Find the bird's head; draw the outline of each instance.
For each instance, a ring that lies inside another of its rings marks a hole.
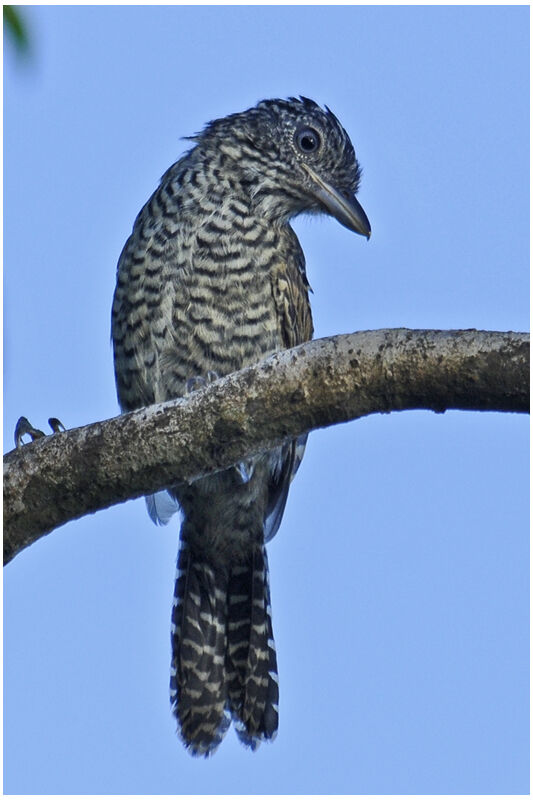
[[[358,190],[361,172],[350,138],[336,117],[326,106],[324,110],[312,100],[302,97],[285,100],[264,100],[252,109],[210,122],[203,133],[194,138],[207,156],[216,154],[217,170],[229,171],[233,180],[248,192],[258,213],[272,221],[282,223],[302,212],[328,213],[349,229],[370,238],[371,227],[364,211],[355,196]]]

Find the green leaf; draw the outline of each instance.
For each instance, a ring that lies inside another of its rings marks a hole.
[[[4,30],[9,34],[13,41],[19,52],[26,52],[29,48],[29,40],[26,26],[17,8],[11,5],[4,5],[3,10]]]

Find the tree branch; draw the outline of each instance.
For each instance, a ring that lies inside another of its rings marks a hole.
[[[427,409],[442,413],[448,409],[527,412],[529,408],[529,335],[520,333],[391,329],[356,333],[317,340],[274,355],[253,366],[234,373],[189,396],[79,428],[48,436],[4,456],[4,563],[8,562],[22,549],[60,525],[94,511],[227,467],[276,444],[286,437],[371,414],[410,409]]]

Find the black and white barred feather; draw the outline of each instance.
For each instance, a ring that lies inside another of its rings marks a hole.
[[[249,564],[235,567],[227,574],[219,573],[213,568],[194,560],[186,544],[180,547],[173,605],[171,633],[173,654],[171,672],[170,693],[173,710],[180,721],[180,735],[193,755],[211,755],[221,742],[232,719],[241,742],[253,749],[262,741],[273,739],[277,733],[279,693],[275,646],[273,637],[266,548],[258,548]]]

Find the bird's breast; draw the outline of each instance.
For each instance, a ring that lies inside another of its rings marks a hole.
[[[197,209],[194,215],[182,211],[172,233],[159,218],[159,228],[152,216],[150,226],[141,219],[121,259],[113,316],[118,391],[123,407],[167,400],[185,394],[189,379],[215,373],[221,377],[259,360],[269,354],[309,337],[297,311],[300,294],[302,308],[308,308],[307,291],[300,278],[297,265],[303,257],[294,234],[247,214],[245,205],[230,197],[216,212]],[[280,289],[288,285],[290,289],[280,298]]]
[[[214,372],[220,377],[257,361],[267,354],[284,348],[271,285],[271,265],[276,259],[276,244],[256,233],[255,238],[262,238],[267,247],[246,242],[245,238],[221,234],[217,236],[208,228],[199,230],[189,247],[180,249],[172,268],[167,268],[164,282],[159,287],[159,302],[154,305],[149,337],[144,344],[145,352],[152,351],[156,355],[150,362],[148,378],[156,388],[156,401],[184,394],[188,379]]]
[[[275,248],[248,244],[244,238],[220,237],[214,242],[210,242],[203,233],[198,235],[198,246],[194,254],[192,267],[182,295],[178,292],[176,299],[177,307],[176,326],[185,332],[195,352],[203,352],[207,361],[213,360],[213,368],[227,372],[258,360],[261,356],[282,346],[279,333],[270,277],[270,266],[275,257]]]

